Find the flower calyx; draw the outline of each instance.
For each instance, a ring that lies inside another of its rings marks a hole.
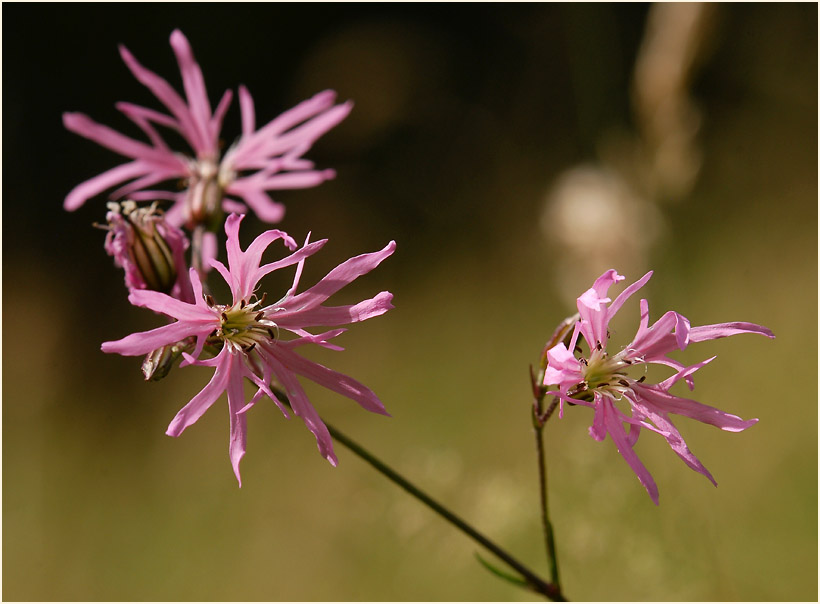
[[[222,208],[226,185],[230,184],[232,177],[228,175],[215,158],[207,157],[189,161],[189,175],[187,182],[184,207],[187,226],[192,230],[198,225],[203,224],[210,230],[215,232],[224,221],[224,212]]]

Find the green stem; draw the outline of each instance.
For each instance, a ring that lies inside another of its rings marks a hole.
[[[579,315],[565,318],[557,327],[543,349],[540,360],[537,374],[530,366],[530,376],[534,402],[532,409],[532,421],[535,434],[540,488],[540,502],[542,527],[548,561],[550,568],[550,579],[551,585],[561,592],[554,532],[549,516],[548,499],[548,486],[546,460],[543,432],[546,424],[560,401],[555,396],[548,409],[544,411],[544,398],[548,389],[543,384],[545,373],[548,363],[548,352],[561,341],[568,343]]]
[[[541,517],[547,555],[550,567],[550,581],[553,585],[558,586],[560,591],[560,582],[558,568],[558,563],[555,545],[554,532],[549,517],[547,492],[548,494],[548,487],[545,449],[543,439],[543,435],[544,423],[539,423],[535,428],[536,446],[537,450],[541,505]]]
[[[554,601],[566,601],[557,585],[546,582],[527,567],[464,521],[360,446],[330,425],[326,424],[331,436],[408,493],[426,505],[460,530],[501,559],[523,577],[531,589]]]

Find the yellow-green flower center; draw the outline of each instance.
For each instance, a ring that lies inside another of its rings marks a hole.
[[[610,395],[619,399],[623,392],[630,389],[630,385],[627,379],[626,369],[631,365],[630,361],[623,358],[621,354],[610,357],[604,350],[593,350],[589,359],[580,358],[584,380],[575,388],[574,396],[582,400],[593,400],[595,391]]]
[[[256,309],[262,302],[261,300],[251,303],[242,300],[231,306],[211,305],[214,310],[219,313],[220,323],[213,336],[223,341],[226,345],[249,352],[256,344],[276,340],[278,329],[276,323],[266,318],[264,312]]]

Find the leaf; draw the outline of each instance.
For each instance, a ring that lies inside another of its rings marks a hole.
[[[524,579],[520,577],[501,570],[490,563],[486,560],[477,552],[475,552],[475,556],[480,563],[489,571],[499,577],[509,582],[524,588],[531,589],[530,584]]]

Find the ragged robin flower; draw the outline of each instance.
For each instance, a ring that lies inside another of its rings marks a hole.
[[[120,46],[121,57],[136,78],[149,89],[166,108],[168,113],[124,102],[117,103],[117,108],[140,128],[151,143],[139,141],[98,123],[81,113],[65,113],[62,120],[66,128],[131,160],[77,185],[65,198],[64,208],[75,211],[90,198],[120,184],[108,197],[115,200],[127,198],[139,201],[161,199],[175,202],[168,212],[168,220],[178,226],[213,225],[219,222],[223,211],[244,213],[249,206],[263,221],[272,223],[281,220],[285,208],[270,198],[266,191],[312,187],[334,176],[334,170],[315,170],[312,162],[302,157],[319,137],[343,120],[352,108],[351,102],[335,105],[335,92],[324,91],[294,107],[257,130],[252,96],[243,85],[239,89],[242,131],[240,137],[223,156],[220,151],[220,130],[232,98],[231,90],[225,92],[216,108],[212,111],[201,70],[184,35],[177,29],[171,34],[170,42],[179,64],[185,95],[184,100],[166,80],[142,66],[124,46]],[[190,152],[180,153],[170,148],[154,126],[160,126],[178,132],[190,146]],[[185,189],[180,192],[152,188],[165,182],[185,182]]]
[[[394,252],[395,242],[390,242],[383,250],[351,258],[331,271],[314,286],[300,293],[296,292],[305,259],[319,250],[327,241],[306,242],[301,248],[287,234],[277,230],[265,231],[243,251],[239,242],[240,215],[231,214],[226,223],[228,265],[212,259],[212,265],[230,286],[232,302],[220,305],[211,295],[205,294],[197,272],[190,269],[194,303],[188,303],[156,291],[133,290],[128,298],[131,303],[171,317],[174,322],[146,332],[132,334],[120,340],[102,344],[103,352],[134,356],[144,355],[167,346],[189,341],[182,365],[213,366],[214,372],[210,382],[175,416],[166,433],[177,437],[198,419],[223,393],[227,392],[230,422],[229,454],[235,474],[241,485],[239,465],[246,448],[246,412],[263,397],[268,397],[288,416],[285,404],[277,398],[273,386],[281,387],[286,393],[293,412],[303,420],[316,439],[320,452],[331,464],[337,465],[329,432],[308,399],[297,377],[302,376],[353,400],[369,411],[387,415],[383,405],[372,391],[357,381],[299,355],[295,349],[312,344],[335,350],[342,349],[329,341],[346,331],[342,328],[315,334],[308,331],[312,327],[350,324],[381,315],[392,308],[392,294],[384,292],[357,304],[331,307],[322,305],[329,297],[360,276],[367,273]],[[295,265],[296,273],[292,286],[276,303],[267,303],[268,296],[256,294],[260,279],[273,271]],[[280,240],[293,252],[278,261],[260,264],[263,253],[270,244]],[[247,403],[243,389],[245,377],[258,389]],[[289,332],[296,337],[285,339],[284,333]]]
[[[543,380],[544,386],[556,385],[559,389],[546,392],[560,398],[562,415],[564,402],[586,406],[595,410],[590,436],[601,442],[609,434],[620,453],[634,471],[656,505],[658,501],[658,489],[652,477],[633,450],[642,427],[660,434],[689,467],[705,476],[716,485],[714,478],[687,446],[683,438],[670,419],[670,414],[682,415],[730,432],[739,432],[757,423],[757,419],[745,420],[715,408],[671,394],[669,390],[677,381],[684,380],[691,390],[694,386],[692,374],[715,358],[715,356],[688,367],[666,355],[672,351],[685,349],[689,344],[746,333],[753,333],[775,337],[769,329],[752,323],[736,322],[691,327],[689,320],[675,311],[668,311],[650,326],[648,304],[644,298],[640,302],[640,325],[634,339],[618,352],[608,351],[609,323],[627,299],[649,280],[651,272],[626,288],[612,301],[607,295],[609,287],[625,278],[610,269],[595,281],[594,285],[576,300],[580,318],[576,322],[568,346],[562,341],[547,352],[548,361]],[[645,367],[651,363],[670,367],[675,372],[664,381],[654,384],[645,382]],[[586,351],[581,350],[579,335],[586,344]]]

